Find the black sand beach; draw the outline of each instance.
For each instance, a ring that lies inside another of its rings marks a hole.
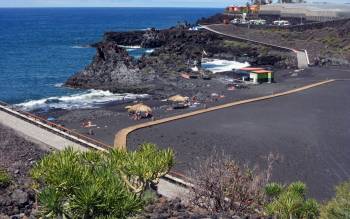
[[[293,70],[279,70],[275,72],[275,79],[276,83],[256,85],[252,85],[247,89],[237,89],[233,91],[229,91],[226,86],[228,82],[222,79],[230,77],[228,76],[218,75],[217,78],[208,81],[207,93],[216,93],[224,96],[224,98],[219,98],[216,102],[209,96],[204,96],[200,104],[186,109],[178,110],[171,110],[170,103],[152,99],[141,101],[153,108],[154,119],[158,119],[175,115],[212,106],[245,99],[267,95],[274,93],[286,91],[291,89],[331,78],[347,78],[350,73],[344,68],[340,71],[333,68],[310,68],[303,71],[297,72]],[[137,124],[149,121],[149,119],[144,119],[136,121],[129,118],[125,106],[134,104],[131,102],[123,104],[117,102],[107,104],[95,109],[58,110],[51,110],[48,112],[34,112],[38,115],[44,118],[53,117],[57,120],[53,122],[63,125],[68,128],[78,131],[80,133],[108,144],[112,146],[115,135],[121,129]],[[89,128],[84,128],[82,123],[90,121],[96,126]],[[93,135],[89,135],[90,130],[93,130]],[[193,79],[194,83],[201,79]],[[180,95],[187,95],[185,92]]]
[[[298,180],[306,182],[310,189],[310,195],[320,200],[325,200],[333,195],[333,187],[340,182],[350,179],[349,161],[350,148],[348,147],[350,139],[350,101],[347,95],[350,91],[349,81],[338,81],[298,93],[265,101],[258,102],[221,110],[137,131],[129,136],[128,143],[129,149],[135,149],[139,143],[152,142],[163,148],[171,147],[177,152],[177,163],[174,170],[186,173],[196,160],[210,155],[213,150],[223,151],[234,159],[253,165],[257,163],[263,165],[266,157],[270,152],[281,156],[279,162],[274,166],[273,179],[285,183]]]
[[[271,152],[280,154],[283,158],[275,167],[273,179],[285,182],[300,180],[305,181],[309,186],[311,195],[321,200],[329,198],[333,193],[333,186],[341,181],[349,179],[350,175],[346,168],[350,164],[346,157],[350,152],[346,145],[350,139],[348,113],[350,105],[346,96],[349,91],[348,81],[334,83],[288,96],[218,111],[138,131],[130,135],[128,141],[130,149],[135,149],[141,142],[150,142],[155,143],[162,147],[173,147],[177,154],[177,163],[175,170],[185,173],[197,158],[209,155],[214,148],[225,151],[235,159],[252,164],[265,164],[264,157]],[[210,83],[210,92],[217,93],[225,97],[216,101],[209,98],[196,107],[182,110],[169,110],[169,103],[151,99],[144,102],[153,108],[155,119],[158,119],[229,102],[281,92],[324,80],[335,78],[340,79],[350,78],[350,71],[345,67],[333,67],[323,68],[313,67],[303,71],[281,70],[275,72],[276,83],[270,84],[253,85],[248,89],[237,89],[233,91],[228,91],[224,82],[213,79]],[[120,130],[129,126],[149,121],[149,118],[136,121],[129,118],[124,106],[132,104],[111,103],[96,109],[60,110],[50,111],[39,115],[47,118],[51,116],[56,118],[56,122],[69,128],[113,146],[115,134]],[[83,129],[82,122],[90,121],[97,126]],[[94,131],[93,135],[89,135],[90,130]]]

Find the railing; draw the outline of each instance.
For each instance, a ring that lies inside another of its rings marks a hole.
[[[31,123],[32,124],[39,126],[45,129],[61,136],[67,138],[72,141],[86,146],[105,151],[107,149],[111,148],[111,146],[101,142],[95,139],[88,137],[70,129],[64,127],[55,123],[48,121],[45,119],[30,113],[19,110],[4,102],[0,101],[0,110],[4,111],[12,115]]]
[[[103,151],[107,151],[107,150],[112,147],[108,145],[88,137],[59,125],[46,120],[33,114],[19,110],[4,102],[0,101],[0,110],[4,111],[16,117],[24,120],[30,123],[41,127],[56,134],[67,138],[72,141],[86,146],[94,149]],[[191,182],[190,178],[182,174],[172,171],[164,177],[167,180],[182,186],[186,188],[189,188],[193,186],[190,182]]]

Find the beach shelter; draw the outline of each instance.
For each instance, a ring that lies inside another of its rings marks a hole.
[[[175,102],[185,102],[189,100],[189,97],[178,95],[174,95],[176,96],[173,96],[167,99],[170,101]]]
[[[128,112],[133,113],[152,113],[152,109],[148,106],[142,103],[138,103],[140,104],[136,104],[131,106],[127,106],[124,108],[128,109]]]

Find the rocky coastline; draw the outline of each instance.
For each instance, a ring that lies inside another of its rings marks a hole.
[[[96,49],[96,54],[91,64],[82,71],[69,78],[64,85],[75,88],[89,88],[107,90],[117,93],[147,93],[160,98],[179,93],[180,91],[190,95],[194,95],[199,92],[205,92],[205,88],[209,82],[202,80],[186,80],[180,76],[184,73],[195,75],[199,78],[204,75],[212,77],[216,77],[211,73],[201,68],[201,62],[205,52],[205,58],[210,58],[232,60],[243,62],[248,61],[251,65],[268,66],[276,68],[283,68],[296,66],[290,53],[271,50],[269,48],[231,40],[213,33],[203,30],[194,31],[183,27],[178,27],[162,30],[151,29],[144,31],[122,32],[109,32],[105,33],[103,41],[93,45]],[[138,59],[131,57],[126,50],[120,45],[127,46],[140,46],[143,48],[151,48],[155,50],[150,54],[146,54]],[[191,69],[196,66],[200,69],[197,72]]]

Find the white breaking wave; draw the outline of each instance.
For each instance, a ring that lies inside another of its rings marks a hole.
[[[130,48],[125,50],[128,52],[131,52],[139,49],[134,48],[136,49]]]
[[[79,49],[91,48],[92,47],[88,45],[84,46],[78,45],[74,45],[76,46],[73,46],[70,48]]]
[[[154,49],[148,49],[144,52],[148,54],[150,53],[153,53],[154,51]]]
[[[118,45],[119,47],[127,49],[141,49],[142,47],[137,45],[131,46],[122,45]]]
[[[190,69],[195,72],[198,72],[199,70],[197,66],[193,67]]]
[[[249,67],[250,65],[248,62],[242,63],[235,61],[224,60],[218,59],[203,59],[202,62],[202,67],[214,73],[224,72],[229,71],[231,71],[235,69],[241,69],[239,68]]]
[[[58,83],[54,84],[54,87],[61,87],[65,84],[63,83]]]
[[[126,51],[130,52],[133,51],[143,48],[141,46],[135,45],[137,46],[132,46],[118,45],[120,47],[126,49]]]
[[[40,109],[81,109],[96,108],[100,105],[115,101],[131,101],[133,100],[146,98],[150,95],[144,94],[128,94],[130,93],[122,94],[114,94],[108,91],[96,90],[90,90],[79,94],[75,94],[67,96],[53,97],[36,100],[33,100],[22,103],[15,105],[23,110],[30,111]]]

